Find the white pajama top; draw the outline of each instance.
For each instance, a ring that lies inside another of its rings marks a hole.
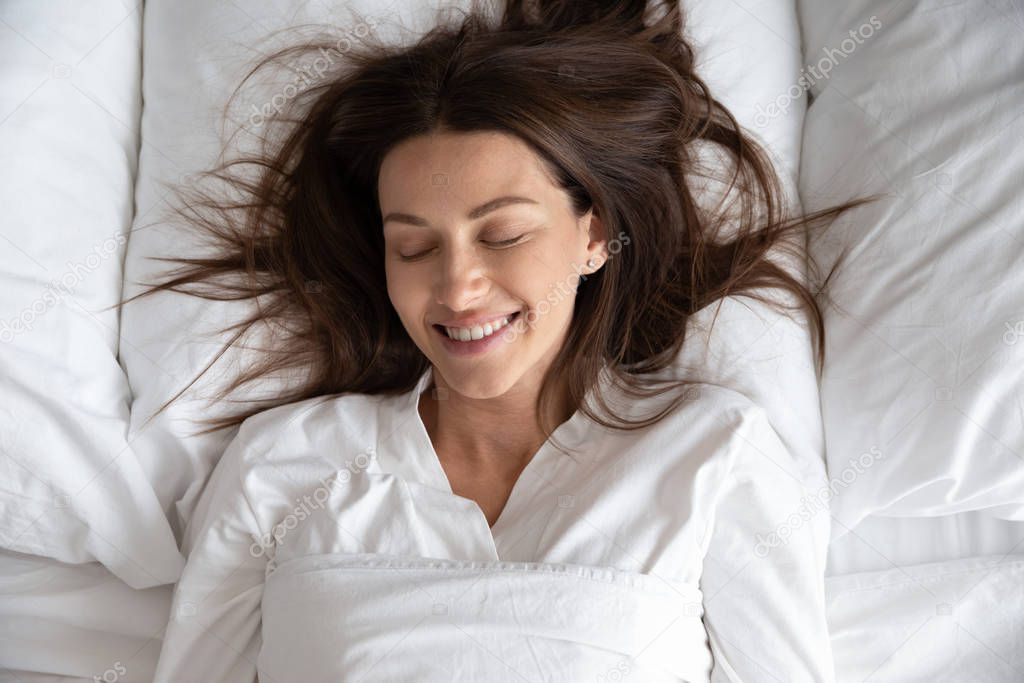
[[[523,470],[492,529],[476,502],[453,493],[418,412],[418,398],[433,380],[429,369],[413,391],[399,396],[350,395],[293,403],[246,419],[205,486],[182,545],[189,559],[179,582],[155,678],[156,683],[214,682],[471,681],[713,682],[736,681],[833,682],[833,663],[825,616],[823,566],[829,521],[826,512],[795,525],[790,520],[806,494],[798,469],[759,407],[737,392],[707,384],[695,385],[685,400],[654,426],[635,431],[608,430],[577,411],[553,436],[574,450],[571,458],[546,441]],[[649,416],[653,400],[624,411],[631,416]]]

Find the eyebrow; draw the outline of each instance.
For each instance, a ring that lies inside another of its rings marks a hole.
[[[519,196],[503,196],[491,200],[471,210],[467,215],[467,219],[474,220],[508,205],[521,203],[538,204],[535,200]],[[382,224],[394,221],[425,227],[429,226],[429,222],[420,217],[404,213],[392,212],[383,218]]]

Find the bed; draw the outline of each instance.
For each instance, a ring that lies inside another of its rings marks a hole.
[[[953,4],[930,0],[821,2],[813,0],[685,1],[703,77],[742,124],[762,140],[774,156],[791,201],[811,210],[877,191],[885,198],[850,213],[807,243],[808,254],[825,266],[844,253],[846,263],[826,298],[827,360],[820,377],[814,369],[807,327],[767,310],[730,301],[685,364],[696,378],[738,390],[762,406],[816,496],[803,502],[777,532],[829,515],[831,542],[823,562],[837,681],[1024,681],[1024,196],[1024,10],[1017,0]],[[322,22],[405,41],[424,29],[443,2],[180,1],[97,0],[87,8],[70,0],[11,0],[0,7],[0,150],[0,206],[0,483],[0,681],[151,681],[176,579],[185,561],[177,547],[199,493],[233,433],[195,436],[190,420],[217,412],[202,382],[153,420],[154,410],[188,384],[219,348],[213,330],[247,313],[236,306],[162,294],[128,306],[120,316],[109,307],[161,271],[153,257],[194,247],[164,215],[171,185],[191,183],[195,173],[216,160],[225,131],[224,100],[250,63],[273,44],[278,28]],[[239,145],[257,142],[260,105],[271,106],[288,81],[256,83],[228,113],[228,122],[248,128]],[[231,354],[215,366],[214,378],[246,360]],[[709,317],[695,316],[698,339]]]

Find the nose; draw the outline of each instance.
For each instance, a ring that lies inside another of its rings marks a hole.
[[[487,292],[489,286],[484,263],[471,247],[465,246],[446,245],[437,261],[439,269],[435,279],[435,298],[436,302],[455,312],[467,310],[477,301],[482,299]]]

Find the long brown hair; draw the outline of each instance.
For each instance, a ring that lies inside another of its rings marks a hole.
[[[722,297],[744,295],[808,318],[819,369],[824,360],[824,326],[814,291],[773,256],[786,252],[800,261],[805,232],[868,200],[862,199],[811,214],[790,216],[783,190],[767,152],[743,129],[695,72],[695,53],[683,37],[683,16],[677,2],[507,1],[495,21],[477,7],[456,22],[442,22],[408,47],[383,45],[369,38],[345,53],[345,67],[295,96],[279,113],[269,116],[261,152],[233,157],[201,175],[201,185],[181,191],[177,215],[217,247],[211,256],[162,258],[182,265],[123,304],[158,290],[173,290],[213,300],[252,300],[254,313],[224,331],[231,334],[213,361],[157,412],[162,411],[259,324],[274,329],[273,341],[256,362],[221,389],[220,398],[271,375],[298,375],[303,379],[280,395],[229,416],[205,420],[207,432],[239,424],[249,416],[276,405],[348,393],[391,394],[409,392],[430,363],[408,336],[389,300],[385,281],[383,233],[377,195],[378,170],[386,153],[403,140],[435,131],[498,131],[516,136],[533,149],[571,199],[578,217],[593,207],[611,238],[629,244],[579,285],[569,335],[545,378],[537,408],[538,425],[555,386],[567,386],[572,406],[609,428],[638,429],[659,421],[684,395],[655,415],[634,422],[616,414],[598,393],[598,406],[611,419],[592,413],[582,400],[608,362],[617,384],[636,399],[688,386],[689,381],[653,382],[648,375],[670,367],[683,345],[688,317]],[[258,62],[246,79],[267,65],[338,45],[329,37],[287,47]],[[717,174],[726,189],[714,205],[699,185]],[[712,148],[720,152],[717,164],[702,163],[700,152]]]

